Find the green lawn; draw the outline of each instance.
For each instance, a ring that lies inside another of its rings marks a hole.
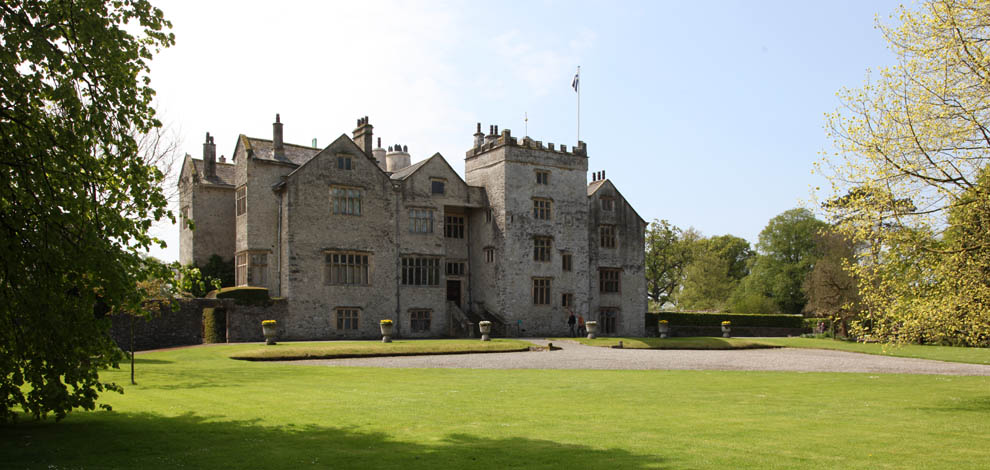
[[[526,351],[535,346],[530,342],[508,339],[495,339],[485,342],[478,339],[470,340],[459,339],[457,340],[395,340],[390,343],[367,341],[298,342],[280,343],[273,345],[236,345],[230,355],[231,358],[249,360],[286,360],[386,356],[399,356],[418,355]]]
[[[639,338],[625,337],[599,337],[593,340],[585,338],[558,338],[554,340],[574,340],[589,346],[609,347],[618,345],[619,341],[623,341],[623,348],[638,349],[690,349],[713,350],[769,348],[778,347],[761,341],[739,338],[701,337],[656,338],[648,337]]]
[[[828,339],[820,339],[795,337],[793,338],[758,338],[759,342],[787,347],[800,348],[828,349],[882,355],[977,364],[990,364],[990,348],[973,348],[923,345],[891,345],[868,343],[860,343]]]
[[[104,399],[115,411],[75,412],[61,423],[24,421],[16,425],[0,427],[0,454],[6,468],[141,468],[288,468],[423,469],[431,468],[758,469],[986,468],[990,455],[990,377],[700,371],[487,370],[341,368],[230,360],[229,355],[258,345],[219,345],[142,354],[137,358],[137,386],[127,386],[125,395],[107,394]],[[127,369],[106,373],[107,378],[126,384]]]

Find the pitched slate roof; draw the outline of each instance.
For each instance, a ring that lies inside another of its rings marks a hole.
[[[245,151],[249,150],[253,152],[254,158],[262,160],[272,161],[276,161],[298,165],[302,165],[314,157],[321,149],[312,147],[286,143],[283,144],[285,153],[284,158],[275,159],[273,144],[272,140],[249,137],[242,135],[239,138],[239,144],[245,147]]]
[[[414,164],[405,168],[399,170],[391,174],[390,178],[394,180],[404,180],[414,173],[427,162],[431,159],[428,158]]]
[[[595,181],[589,184],[587,190],[587,194],[589,197],[593,195],[604,183],[607,180],[598,180],[600,181]]]
[[[200,159],[192,159],[196,173],[199,177],[201,181],[214,184],[235,185],[235,164],[224,162],[225,163],[216,162],[216,178],[206,178],[203,166],[204,165],[204,161]]]

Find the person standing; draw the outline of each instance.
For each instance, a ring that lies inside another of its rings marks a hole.
[[[569,309],[569,314],[568,318],[567,323],[569,327],[570,336],[575,338],[576,334],[575,326],[576,322],[576,319],[573,311]]]
[[[583,317],[584,316],[578,316],[578,336],[582,336],[586,335],[586,330],[585,321]]]

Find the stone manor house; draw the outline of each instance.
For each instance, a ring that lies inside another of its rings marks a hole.
[[[493,125],[485,135],[479,123],[465,158],[465,182],[439,153],[412,165],[406,145],[373,146],[372,126],[367,117],[359,119],[351,138],[344,134],[323,149],[283,142],[283,125],[276,114],[271,140],[239,135],[229,161],[217,158],[214,139],[207,133],[201,160],[185,156],[178,182],[180,193],[180,263],[203,265],[214,254],[234,260],[237,285],[268,287],[271,296],[286,298],[286,315],[279,319],[282,339],[377,338],[380,319],[393,319],[398,337],[470,336],[478,321],[491,320],[498,335],[566,335],[568,311],[599,322],[600,334],[642,336],[647,305],[644,254],[645,223],[602,172],[596,172],[588,183],[588,148],[582,141],[574,148],[515,137]]]

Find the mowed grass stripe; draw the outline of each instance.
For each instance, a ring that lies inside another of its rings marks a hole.
[[[26,423],[0,428],[0,451],[11,468],[245,468],[319,466],[337,468],[670,468],[983,468],[990,459],[990,377],[964,377],[770,372],[408,369],[305,367],[281,363],[233,361],[226,356],[257,344],[183,349],[145,354],[138,357],[137,386],[127,386],[125,395],[107,394],[102,401],[114,405],[114,412],[77,412],[61,423]],[[105,377],[126,384],[127,370],[106,372]]]

